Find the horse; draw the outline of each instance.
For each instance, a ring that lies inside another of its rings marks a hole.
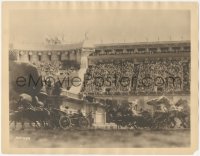
[[[47,125],[49,122],[50,117],[50,113],[47,109],[43,108],[35,108],[33,109],[27,109],[23,111],[23,115],[24,119],[26,119],[30,121],[35,123],[39,122],[40,123],[42,127],[46,127],[49,125]],[[36,125],[38,125],[37,123]]]
[[[33,123],[35,123],[35,126],[39,127],[39,124],[38,126],[37,121],[26,118],[26,111],[24,110],[20,110],[12,112],[9,114],[9,121],[10,119],[9,125],[11,125],[14,121],[14,126],[13,130],[16,129],[16,126],[18,122],[21,123],[21,130],[24,130],[25,125],[24,127],[25,120],[26,121],[28,121],[30,126],[33,127],[32,124]]]
[[[12,113],[10,113],[10,125],[13,121],[14,123],[14,129],[16,129],[16,126],[17,122],[20,122],[22,126],[21,129],[22,130],[26,129],[25,128],[24,124],[27,120],[28,121],[30,126],[32,127],[32,123],[34,123],[36,129],[42,127],[40,126],[45,127],[47,127],[47,123],[49,123],[50,116],[50,112],[46,109],[34,108],[29,108],[27,109],[22,109],[18,111],[16,111]],[[40,125],[38,124],[39,122],[40,124]]]
[[[20,122],[22,124],[22,128],[23,130],[23,125],[21,121],[22,121],[23,117],[22,113],[19,111],[12,111],[14,112],[10,112],[9,115],[9,125],[11,125],[14,121],[14,126],[13,130],[16,129],[17,122]]]
[[[175,116],[173,117],[179,119],[181,123],[180,126],[182,126],[184,128],[190,127],[190,117],[189,112],[181,110],[180,112],[180,110],[176,110],[176,112],[175,110],[173,115]]]
[[[189,120],[190,118],[189,113],[190,115],[189,111],[184,110],[182,107],[173,105],[168,112],[169,116],[168,115],[168,120],[170,120],[174,125],[172,128],[176,126],[177,124],[177,123],[175,119],[177,119],[181,122],[180,126],[183,126],[181,127],[186,128],[190,126],[190,120]]]
[[[147,111],[144,111],[140,112],[140,113],[133,116],[133,120],[132,123],[133,123],[132,125],[135,129],[140,128],[151,128],[153,123],[153,119],[150,113],[150,112]]]

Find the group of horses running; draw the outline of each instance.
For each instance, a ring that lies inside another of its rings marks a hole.
[[[118,130],[119,129],[123,127],[128,128],[132,128],[136,129],[140,128],[159,129],[165,129],[178,127],[181,128],[189,128],[190,126],[190,113],[187,111],[179,110],[177,109],[169,110],[165,112],[155,112],[153,113],[147,110],[138,111],[136,114],[131,108],[130,106],[115,107],[117,106],[113,107],[112,105],[108,105],[107,108],[107,114],[110,121],[110,122],[114,122],[117,126]]]
[[[190,128],[190,111],[186,109],[178,109],[179,107],[175,105],[166,111],[162,112],[163,111],[156,111],[152,113],[151,111],[145,110],[136,111],[132,109],[132,106],[128,103],[119,105],[112,103],[106,103],[105,107],[107,122],[115,123],[117,125],[117,129],[120,129],[121,127],[138,129],[138,128],[161,129],[180,127],[185,128]],[[21,123],[21,129],[23,130],[25,127],[25,122],[29,123],[30,127],[35,127],[35,129],[44,128],[57,128],[62,127],[63,129],[67,129],[72,125],[83,127],[87,127],[92,125],[91,115],[85,116],[81,113],[75,114],[71,116],[64,112],[63,112],[57,108],[35,107],[25,98],[16,104],[16,108],[10,112],[10,125],[14,123],[13,129],[16,129],[17,123]]]

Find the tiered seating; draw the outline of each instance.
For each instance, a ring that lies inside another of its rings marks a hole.
[[[106,63],[98,63],[89,67],[85,75],[84,84],[82,91],[87,94],[103,95],[107,94],[120,95],[126,94],[127,95],[145,94],[143,95],[156,94],[164,94],[162,93],[171,94],[176,94],[187,92],[189,91],[190,82],[189,79],[189,63],[182,62],[181,60],[161,60],[159,61],[144,61],[136,64],[132,61],[122,61]]]

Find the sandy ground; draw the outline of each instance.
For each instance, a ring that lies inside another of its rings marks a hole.
[[[12,147],[28,147],[47,148],[51,148],[84,147],[91,148],[96,147],[105,148],[116,147],[114,148],[121,147],[153,147],[186,147],[190,146],[190,130],[166,130],[162,131],[140,130],[89,130],[85,131],[77,130],[69,130],[65,131],[57,129],[55,130],[48,130],[42,129],[38,130],[30,129],[22,130],[10,130],[10,142]]]

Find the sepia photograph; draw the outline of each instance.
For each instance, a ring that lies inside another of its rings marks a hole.
[[[196,142],[192,136],[197,134],[197,114],[198,104],[197,89],[198,83],[191,74],[197,71],[198,52],[194,35],[197,26],[191,24],[194,18],[191,8],[197,9],[197,5],[174,5],[173,9],[164,5],[144,5],[143,9],[134,3],[130,6],[119,3],[115,5],[110,4],[106,7],[105,3],[77,3],[55,3],[50,4],[46,3],[34,3],[27,5],[23,3],[4,3],[4,16],[6,35],[4,44],[7,50],[2,52],[8,57],[7,94],[7,103],[2,104],[9,108],[4,113],[8,118],[8,127],[7,131],[9,148],[18,149],[43,149],[48,148],[52,150],[62,148],[104,149],[117,148],[121,149],[170,148],[191,148]],[[193,118],[190,110],[194,110]]]

